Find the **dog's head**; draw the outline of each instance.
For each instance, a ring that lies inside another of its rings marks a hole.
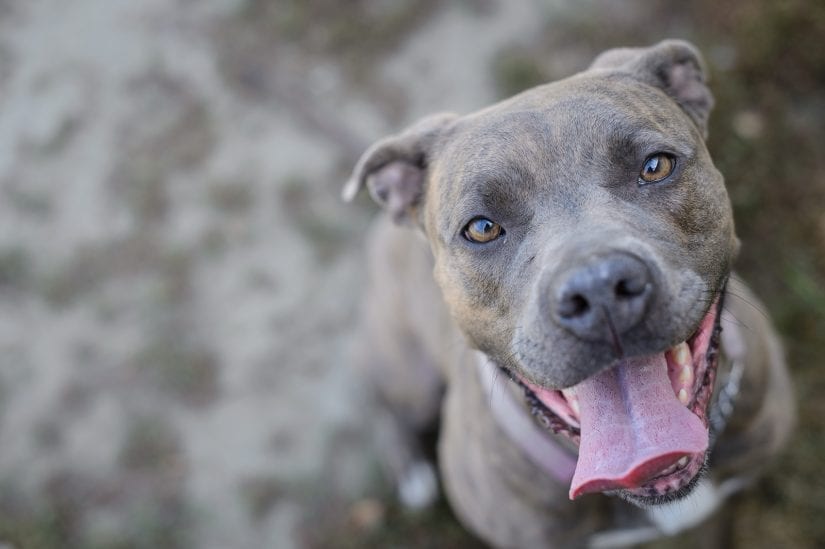
[[[713,382],[720,297],[738,245],[723,179],[711,161],[704,142],[712,97],[706,86],[702,61],[692,45],[671,39],[649,48],[611,50],[599,56],[588,70],[567,79],[535,88],[468,116],[441,114],[428,117],[401,133],[378,142],[364,154],[343,194],[350,199],[364,185],[397,221],[419,227],[428,237],[435,261],[434,274],[454,318],[471,343],[524,385],[543,418],[555,429],[580,442],[579,461],[570,496],[610,490],[638,500],[655,501],[686,494],[704,462],[708,443],[707,408]]]

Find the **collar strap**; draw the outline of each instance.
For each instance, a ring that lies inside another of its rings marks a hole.
[[[709,415],[709,421],[711,428],[711,433],[713,444],[723,432],[733,412],[739,394],[742,376],[744,372],[745,354],[745,342],[740,328],[733,319],[721,317],[721,343],[724,350],[724,356],[730,363],[730,369],[723,385],[719,387],[715,405],[711,409]]]
[[[500,376],[497,367],[489,361],[483,353],[477,352],[476,364],[483,389],[496,423],[533,463],[561,483],[569,486],[575,470],[577,458],[557,443],[548,432],[535,423],[532,417],[515,399],[510,391],[504,386],[496,387],[496,382],[507,384],[510,380],[505,376]]]

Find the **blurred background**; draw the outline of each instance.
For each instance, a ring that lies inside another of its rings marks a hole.
[[[346,363],[363,275],[363,237],[376,211],[366,198],[346,206],[338,193],[359,153],[373,141],[433,111],[468,112],[533,85],[580,71],[602,49],[679,37],[695,41],[707,58],[717,105],[711,120],[709,147],[728,183],[744,248],[736,269],[757,291],[783,335],[800,402],[800,425],[782,460],[756,488],[735,502],[734,538],[738,547],[825,547],[825,367],[825,68],[825,3],[817,0],[677,1],[333,0],[0,0],[0,548],[237,547],[465,547],[477,545],[453,519],[445,504],[415,516],[399,510],[379,472],[359,408],[360,390]]]

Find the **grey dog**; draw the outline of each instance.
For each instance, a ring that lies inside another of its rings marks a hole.
[[[703,61],[694,46],[671,39],[650,47],[608,50],[584,72],[533,89],[470,115],[436,114],[378,142],[364,153],[343,193],[351,200],[364,185],[387,213],[376,225],[369,246],[369,292],[364,302],[364,336],[358,361],[380,407],[375,415],[386,464],[406,505],[426,505],[437,492],[436,476],[416,435],[438,421],[438,466],[445,493],[460,520],[479,537],[498,547],[620,546],[672,535],[705,522],[731,494],[752,482],[787,441],[794,419],[794,400],[780,345],[755,296],[730,272],[738,247],[728,194],[704,144],[713,97],[707,86]]]

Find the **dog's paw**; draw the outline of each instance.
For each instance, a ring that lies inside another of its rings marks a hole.
[[[398,486],[399,498],[403,506],[412,510],[418,510],[430,506],[436,499],[438,495],[438,482],[436,473],[432,465],[425,461],[414,461],[405,472],[401,478]]]

